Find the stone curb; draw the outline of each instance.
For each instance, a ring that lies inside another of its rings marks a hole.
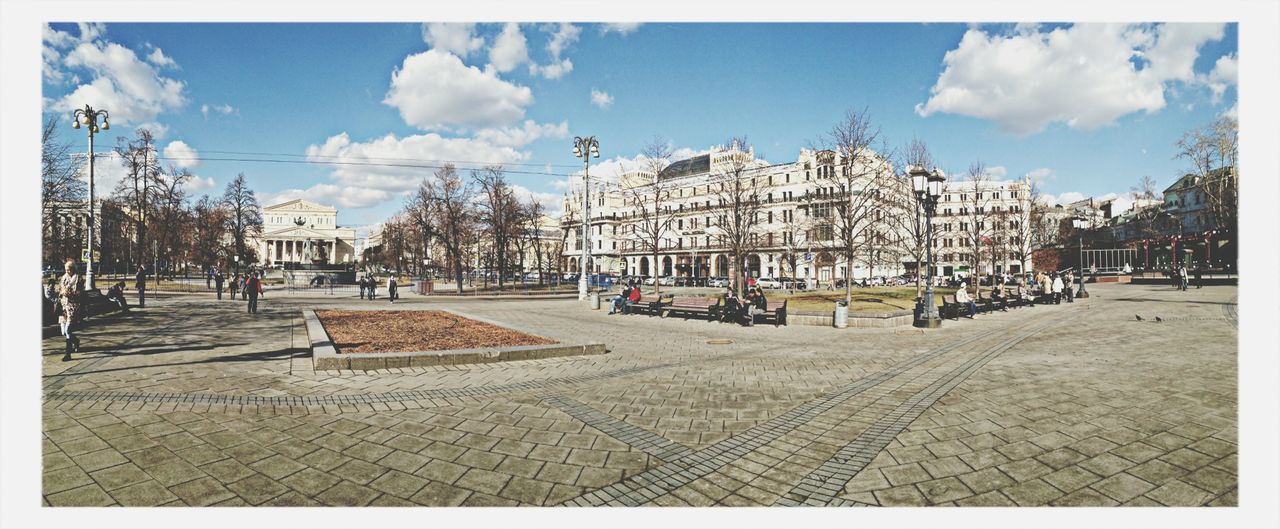
[[[905,310],[880,313],[848,314],[848,328],[883,328],[909,326],[913,324],[913,312]],[[832,327],[834,323],[834,312],[825,313],[815,312],[792,312],[787,315],[787,324]]]
[[[411,352],[365,353],[339,354],[313,309],[303,311],[308,336],[311,346],[314,370],[372,370],[394,368],[419,367],[526,360],[571,356],[603,354],[607,351],[602,343],[576,345],[562,344],[516,346],[500,348],[482,348]],[[497,322],[484,321],[493,324]]]

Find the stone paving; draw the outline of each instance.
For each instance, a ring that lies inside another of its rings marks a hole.
[[[462,366],[355,371],[312,371],[301,308],[390,309],[388,303],[278,296],[263,299],[257,316],[244,314],[244,303],[198,295],[160,297],[132,314],[103,318],[82,332],[85,352],[64,364],[57,338],[44,341],[43,497],[46,505],[432,505],[885,506],[908,505],[1102,506],[1107,505],[1231,506],[1237,504],[1237,343],[1235,286],[1177,292],[1168,286],[1096,285],[1087,300],[949,321],[940,330],[738,326],[672,318],[606,315],[574,300],[401,300],[395,310],[446,308],[564,341],[607,343],[609,354]]]

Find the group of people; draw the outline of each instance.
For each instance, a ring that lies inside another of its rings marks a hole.
[[[376,277],[369,275],[365,275],[358,280],[360,292],[360,298],[372,300],[376,298],[377,294],[378,281]],[[388,280],[387,289],[389,302],[393,303],[399,298],[397,280],[393,275]]]
[[[1005,278],[997,278],[991,294],[993,301],[999,305],[1003,311],[1007,311],[1008,301],[1019,299],[1032,306],[1039,297],[1047,298],[1047,303],[1058,304],[1065,298],[1067,303],[1073,303],[1075,294],[1072,288],[1075,280],[1074,273],[1069,270],[1061,274],[1057,272],[1036,272],[1028,283],[1027,277],[1018,276],[1016,282]],[[968,291],[968,281],[961,283],[955,294],[956,303],[966,307],[970,319],[974,318],[977,312],[977,304]]]
[[[764,312],[767,306],[767,300],[763,291],[758,287],[749,287],[746,298],[740,297],[732,287],[725,287],[722,297],[723,302],[722,319],[726,321],[735,321],[750,326],[754,324],[755,315]],[[637,281],[628,281],[619,295],[610,299],[609,315],[620,312],[625,313],[629,312],[629,308],[641,299],[641,284]]]
[[[257,313],[257,299],[264,294],[262,283],[263,272],[255,270],[250,270],[243,274],[234,274],[229,283],[228,288],[231,300],[236,300],[238,293],[244,301],[248,302],[248,313]],[[212,278],[218,299],[221,300],[224,284],[226,280],[221,271],[215,269]]]

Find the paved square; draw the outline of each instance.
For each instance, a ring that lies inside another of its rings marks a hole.
[[[447,308],[555,339],[606,343],[609,354],[462,366],[388,369],[377,371],[312,371],[300,310],[304,308],[381,308],[356,299],[307,299],[268,294],[256,316],[245,314],[240,303],[195,295],[157,298],[135,314],[102,319],[83,331],[84,353],[63,364],[59,339],[44,342],[44,500],[46,505],[696,505],[1169,505],[1235,505],[1237,501],[1237,337],[1234,286],[1178,292],[1167,286],[1095,285],[1090,299],[947,322],[941,330],[741,327],[696,320],[606,315],[574,300],[460,301],[407,297],[396,310]]]

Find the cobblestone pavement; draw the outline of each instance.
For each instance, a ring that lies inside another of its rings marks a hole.
[[[43,494],[45,505],[656,505],[665,506],[872,505],[1237,505],[1237,336],[1234,286],[1178,292],[1166,286],[1095,285],[1088,300],[949,321],[938,331],[722,325],[705,321],[606,315],[574,300],[361,302],[277,296],[263,299],[258,316],[244,314],[244,303],[192,294],[156,299],[145,310],[101,320],[82,332],[85,351],[64,364],[58,339],[44,341]],[[301,308],[411,309],[445,308],[567,342],[606,342],[609,354],[480,365],[356,372],[311,370]]]

